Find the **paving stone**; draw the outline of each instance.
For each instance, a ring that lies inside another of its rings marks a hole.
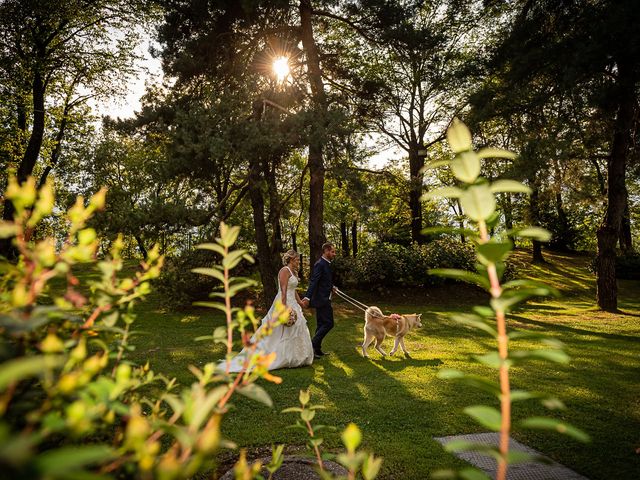
[[[588,480],[587,478],[560,464],[551,460],[533,449],[510,438],[510,450],[525,452],[542,458],[546,463],[524,463],[509,466],[507,476],[508,480]],[[495,478],[497,470],[497,462],[493,457],[476,452],[458,452],[457,456],[488,474],[491,478]],[[494,432],[476,434],[438,437],[434,439],[444,445],[453,440],[460,440],[494,446],[499,445],[499,434]]]

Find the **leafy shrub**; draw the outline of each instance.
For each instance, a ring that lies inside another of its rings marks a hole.
[[[51,181],[37,192],[33,177],[20,186],[12,177],[5,192],[16,208],[15,221],[0,221],[0,238],[11,238],[20,255],[17,265],[0,258],[0,407],[0,471],[5,479],[131,478],[168,480],[189,478],[212,467],[213,455],[221,446],[234,447],[220,435],[221,418],[228,412],[231,398],[236,392],[271,406],[269,394],[255,382],[260,379],[280,383],[268,370],[276,355],[257,350],[258,342],[287,320],[289,311],[281,306],[260,331],[250,335],[259,323],[252,307],[231,308],[231,299],[254,282],[229,274],[243,259],[252,260],[244,249],[232,250],[240,229],[220,224],[220,238],[199,247],[219,254],[221,266],[193,269],[222,283],[221,302],[200,302],[224,311],[227,326],[217,327],[207,340],[227,345],[227,359],[231,357],[233,330],[238,330],[248,353],[242,371],[231,374],[228,360],[223,372],[210,362],[202,368],[189,367],[197,380],[185,388],[151,369],[150,365],[136,365],[126,358],[131,349],[132,327],[136,322],[135,305],[151,291],[150,282],[159,276],[164,261],[156,244],[133,277],[124,277],[121,253],[125,242],[118,236],[107,259],[97,260],[99,242],[95,230],[86,226],[94,212],[104,207],[105,191],[101,190],[85,204],[81,196],[61,220],[69,226],[66,242],[57,249],[53,237],[30,241],[32,231],[53,211],[54,195]],[[235,468],[237,478],[255,478],[261,465],[243,463],[242,456]],[[83,286],[74,274],[80,264],[95,267],[91,279]],[[65,292],[47,288],[53,279],[64,281]]]
[[[640,254],[635,252],[630,252],[625,254],[616,256],[615,265],[617,279],[636,280],[640,279]],[[590,272],[595,274],[597,271],[597,257],[593,257],[590,262],[588,267]]]
[[[195,274],[192,270],[201,266],[213,264],[217,258],[215,252],[199,249],[185,251],[174,257],[166,258],[164,267],[160,276],[154,283],[157,290],[161,295],[162,302],[172,308],[187,308],[197,301],[207,299],[210,292],[220,283],[216,279],[208,276]],[[236,269],[238,275],[248,276],[254,272],[248,262],[241,262]]]
[[[640,253],[631,252],[624,255],[618,256],[616,259],[616,277],[620,279],[635,280],[640,280]]]
[[[476,246],[477,273],[459,269],[434,269],[433,274],[463,280],[481,286],[491,295],[490,306],[475,306],[471,312],[449,314],[450,318],[467,327],[478,329],[494,338],[496,351],[474,357],[478,362],[494,370],[497,381],[452,369],[440,369],[439,378],[458,381],[491,393],[499,404],[500,410],[491,405],[476,405],[467,407],[464,411],[484,428],[499,432],[499,444],[496,448],[464,441],[452,441],[444,447],[449,451],[477,451],[494,457],[497,462],[496,480],[506,480],[509,464],[537,460],[534,456],[520,452],[516,456],[509,449],[509,437],[513,427],[554,430],[580,441],[588,441],[589,437],[585,433],[557,418],[543,416],[526,418],[512,424],[512,403],[521,400],[537,398],[548,409],[564,408],[563,402],[553,397],[521,390],[512,390],[510,367],[541,359],[566,364],[570,359],[556,339],[546,338],[538,332],[508,331],[507,317],[514,307],[530,298],[550,295],[558,296],[559,292],[541,282],[521,279],[504,282],[499,274],[513,248],[512,242],[498,236],[490,237],[488,233],[491,224],[496,221],[496,194],[501,192],[532,193],[529,188],[515,180],[499,180],[491,182],[481,176],[481,158],[515,158],[514,153],[489,147],[474,152],[471,133],[463,123],[455,118],[447,132],[447,141],[455,155],[453,159],[444,161],[458,181],[458,186],[431,190],[424,198],[445,197],[458,199],[465,215],[476,228],[469,237]],[[537,227],[529,227],[510,232],[513,236],[549,241],[550,232]],[[438,478],[490,478],[478,470],[466,469],[458,473],[442,472]],[[537,339],[540,343],[533,349],[511,350],[510,341],[517,338]]]
[[[438,239],[423,245],[413,244],[409,246],[387,243],[378,243],[361,252],[357,259],[336,257],[334,269],[336,275],[343,283],[354,284],[367,287],[412,286],[434,285],[446,281],[430,275],[427,270],[435,268],[457,268],[471,271],[475,271],[475,257],[472,245],[451,239]]]

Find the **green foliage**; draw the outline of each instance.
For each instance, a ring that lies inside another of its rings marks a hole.
[[[2,260],[3,274],[0,295],[0,469],[11,478],[114,478],[132,474],[135,478],[188,479],[201,470],[210,468],[212,455],[221,446],[234,447],[220,435],[220,423],[235,392],[271,406],[270,396],[254,382],[262,378],[278,383],[280,379],[267,373],[274,356],[255,353],[247,358],[246,369],[236,375],[216,371],[216,365],[208,362],[203,368],[189,367],[197,380],[186,388],[152,370],[149,364],[137,365],[126,358],[134,348],[135,305],[150,292],[150,282],[158,277],[164,260],[156,245],[133,277],[123,276],[122,239],[115,240],[107,259],[96,260],[99,243],[95,230],[86,226],[94,213],[104,207],[106,191],[100,190],[85,203],[81,196],[63,216],[68,228],[66,243],[57,249],[51,237],[31,242],[31,232],[53,210],[54,192],[50,181],[38,192],[33,177],[20,186],[12,177],[6,194],[16,207],[15,220],[0,223],[3,237],[11,236],[20,256],[17,266]],[[256,325],[252,307],[231,310],[230,299],[252,282],[228,274],[243,259],[250,259],[245,250],[232,250],[240,229],[222,224],[217,242],[200,246],[221,254],[221,265],[196,270],[220,280],[224,291],[211,294],[222,298],[225,303],[206,303],[225,312],[228,328],[213,332],[213,341],[226,343],[230,353],[233,328],[239,328],[249,349],[256,346],[245,333],[247,327]],[[85,285],[80,285],[74,272],[80,264],[88,264],[96,275]],[[63,294],[55,293],[48,285],[55,279],[67,284]],[[285,320],[287,310],[273,318],[274,324]],[[256,338],[256,342],[272,331],[266,327]],[[42,303],[47,293],[51,301]]]
[[[359,472],[365,480],[372,480],[376,478],[382,462],[382,458],[377,458],[372,454],[357,450],[362,440],[362,434],[360,430],[355,424],[351,423],[344,429],[341,436],[346,452],[338,454],[335,458],[348,470],[348,476],[334,476],[324,469],[323,458],[334,458],[335,455],[321,454],[320,447],[324,440],[318,436],[319,431],[335,428],[330,426],[320,425],[315,425],[311,422],[315,417],[317,411],[326,407],[319,405],[310,405],[310,390],[300,390],[299,395],[300,407],[292,407],[284,409],[282,413],[297,413],[300,417],[292,427],[303,430],[308,434],[308,447],[314,451],[317,461],[319,472],[323,480],[340,480],[355,479]]]
[[[620,279],[635,280],[640,279],[640,254],[635,252],[629,252],[616,258],[616,277]]]
[[[214,252],[200,249],[186,250],[172,257],[166,258],[164,267],[160,276],[154,283],[161,296],[163,304],[176,308],[185,308],[191,306],[193,302],[205,300],[213,289],[221,283],[214,277],[195,274],[192,270],[212,263],[216,257]],[[236,269],[237,273],[244,276],[252,276],[255,269],[250,262],[242,262]]]
[[[434,240],[424,245],[412,244],[408,247],[391,243],[377,243],[360,252],[356,260],[337,257],[335,261],[337,274],[344,282],[369,287],[410,286],[419,286],[440,284],[445,281],[427,274],[427,270],[438,268],[456,268],[475,273],[475,259],[473,247],[470,243],[465,243],[447,238]]]
[[[628,280],[636,280],[640,279],[640,254],[632,251],[616,256],[615,265],[616,278]],[[596,258],[593,258],[589,265],[589,270],[594,273],[596,272]]]
[[[439,377],[462,382],[480,389],[496,397],[500,405],[500,411],[492,406],[480,405],[467,407],[464,412],[483,427],[500,433],[500,443],[498,447],[489,447],[470,444],[449,444],[448,449],[455,451],[476,450],[494,456],[498,463],[497,479],[506,480],[508,465],[522,460],[509,451],[509,437],[511,429],[511,404],[515,401],[539,397],[526,391],[513,391],[510,386],[509,370],[513,365],[526,364],[533,360],[543,360],[566,364],[570,360],[562,349],[561,343],[547,339],[542,335],[515,331],[507,334],[506,314],[520,303],[533,297],[558,295],[557,291],[543,283],[526,280],[513,280],[501,284],[501,275],[506,260],[513,248],[512,242],[498,237],[489,237],[488,228],[495,223],[496,200],[494,194],[502,192],[529,192],[528,187],[511,180],[499,180],[491,183],[480,176],[480,159],[490,157],[514,158],[513,154],[495,149],[477,152],[473,151],[471,132],[456,118],[447,132],[448,143],[455,154],[454,159],[444,163],[449,165],[460,186],[429,192],[428,197],[443,196],[459,198],[465,215],[477,225],[478,231],[472,237],[476,247],[476,256],[478,263],[478,274],[452,269],[436,270],[431,272],[453,278],[462,279],[484,287],[491,295],[490,307],[475,307],[473,313],[455,314],[451,318],[467,327],[479,329],[495,338],[497,342],[497,351],[475,357],[478,362],[498,371],[499,383],[455,370],[442,370]],[[587,441],[590,437],[576,428],[549,418],[527,418],[519,424],[525,428],[538,428],[555,430],[581,441]],[[509,350],[509,341],[523,337],[540,339],[540,347],[533,350]],[[549,239],[549,233],[535,226],[507,233],[545,241]],[[554,399],[543,398],[541,403],[550,408],[562,404]],[[495,329],[492,324],[495,318]]]

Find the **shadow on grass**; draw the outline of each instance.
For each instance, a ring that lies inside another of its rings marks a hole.
[[[441,359],[418,359],[401,355],[397,355],[396,358],[399,358],[399,361],[392,361],[390,357],[371,358],[367,359],[381,370],[387,370],[391,372],[398,372],[403,370],[408,367],[435,367],[445,364]]]
[[[631,335],[613,334],[577,328],[565,325],[551,324],[548,322],[535,320],[515,315],[510,315],[510,318],[516,320],[521,323],[525,324],[538,326],[546,330],[553,330],[561,332],[566,332],[578,335],[599,337],[604,339],[628,341],[637,341],[639,337]],[[633,316],[639,316],[634,314]]]

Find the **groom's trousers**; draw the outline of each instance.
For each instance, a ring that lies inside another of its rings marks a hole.
[[[329,303],[320,307],[316,308],[316,331],[312,341],[313,348],[316,353],[322,351],[321,345],[323,339],[332,328],[333,328],[334,324],[333,311],[331,303]]]

